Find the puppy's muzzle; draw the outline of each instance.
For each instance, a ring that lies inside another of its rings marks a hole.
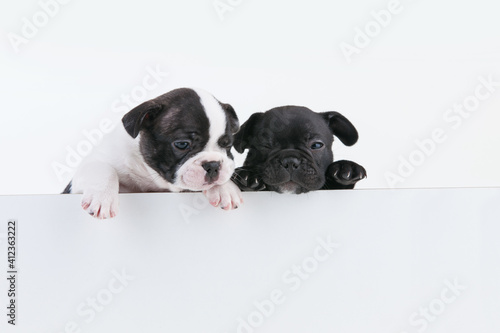
[[[219,173],[221,166],[220,162],[214,161],[207,161],[209,162],[204,162],[202,165],[203,169],[206,171],[205,180],[207,182],[210,184],[216,181],[219,177]]]

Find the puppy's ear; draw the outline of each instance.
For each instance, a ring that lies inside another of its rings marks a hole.
[[[151,121],[159,112],[162,108],[162,105],[152,100],[143,103],[139,105],[130,111],[122,117],[122,122],[128,134],[134,138],[136,138],[145,123]]]
[[[239,121],[235,111],[233,107],[229,104],[227,104],[219,102],[219,103],[225,112],[226,114],[226,118],[227,118],[231,133],[234,134],[239,131]]]
[[[347,146],[352,146],[357,142],[358,138],[358,133],[353,124],[349,120],[339,113],[334,111],[329,112],[325,112],[321,113],[328,125],[333,134],[341,140],[341,142]]]
[[[235,148],[237,152],[242,153],[246,149],[251,147],[251,141],[255,139],[254,136],[254,130],[255,126],[262,117],[263,113],[253,113],[250,117],[245,123],[243,123],[238,132],[235,134],[234,139],[233,147]]]

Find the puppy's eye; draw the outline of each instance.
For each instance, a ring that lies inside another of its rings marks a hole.
[[[232,140],[227,136],[222,136],[218,141],[219,146],[223,148],[231,148],[232,146]]]
[[[189,148],[190,146],[190,142],[188,141],[175,141],[174,143],[173,141],[173,146],[178,149],[181,150],[185,150]]]
[[[320,149],[325,145],[321,142],[315,142],[311,145],[311,149],[315,150]]]
[[[258,144],[258,148],[262,149],[263,150],[271,150],[272,148],[272,144],[267,142],[262,142]]]

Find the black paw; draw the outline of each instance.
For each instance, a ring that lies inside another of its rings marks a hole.
[[[335,182],[341,185],[347,186],[356,184],[359,181],[367,177],[366,170],[360,165],[354,162],[345,160],[340,160],[342,161],[337,161],[330,164],[327,170],[326,175],[327,179],[333,180]]]
[[[236,168],[236,169],[231,179],[242,191],[262,191],[266,190],[266,186],[264,182],[258,177],[256,173],[251,170],[244,168]]]

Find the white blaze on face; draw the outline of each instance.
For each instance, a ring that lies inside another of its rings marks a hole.
[[[202,151],[189,159],[180,167],[176,174],[177,176],[174,185],[191,190],[205,190],[210,188],[215,185],[220,185],[227,182],[233,173],[235,168],[234,161],[228,158],[226,150],[219,146],[218,141],[226,132],[226,114],[217,100],[210,94],[202,90],[194,89],[196,93],[200,96],[200,101],[203,106],[210,125],[209,130],[209,140]],[[219,176],[217,180],[209,185],[205,179],[206,172],[202,165],[207,162],[220,162]]]

